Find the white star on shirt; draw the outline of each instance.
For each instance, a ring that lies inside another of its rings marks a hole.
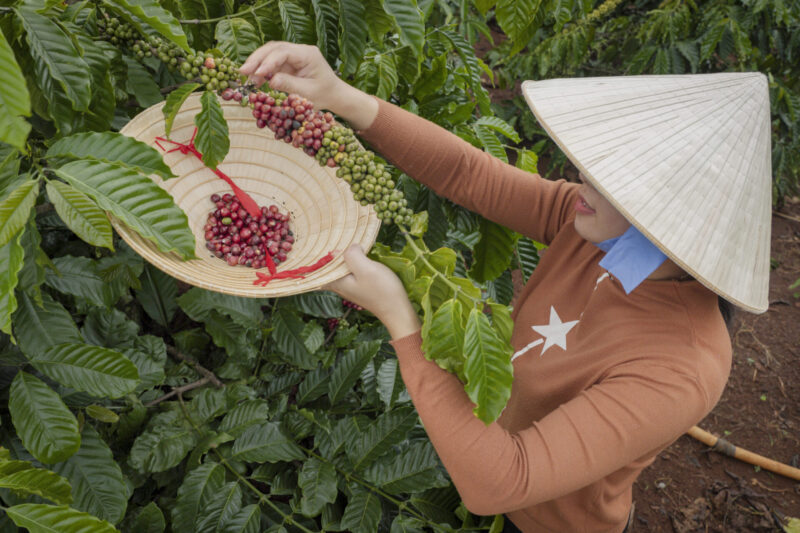
[[[550,323],[546,325],[532,326],[532,329],[544,337],[544,339],[538,339],[530,343],[520,350],[515,353],[512,357],[512,361],[534,347],[544,342],[540,357],[552,346],[557,345],[565,351],[567,347],[566,342],[566,337],[568,333],[580,320],[575,320],[567,322],[562,322],[554,307],[551,305],[550,316]]]

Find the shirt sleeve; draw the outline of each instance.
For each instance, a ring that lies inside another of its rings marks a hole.
[[[480,214],[486,218],[548,245],[563,224],[574,218],[574,204],[577,198],[577,185],[562,180],[550,181],[510,165],[480,150],[441,127],[385,101],[378,99],[379,105],[378,115],[370,127],[360,133],[381,155],[408,175],[450,200]]]
[[[623,364],[606,378],[519,433],[511,434],[495,422],[487,426],[472,414],[473,406],[457,377],[441,369],[423,356],[420,336],[419,332],[392,342],[397,353],[404,381],[429,437],[468,509],[479,515],[499,514],[518,510],[571,493],[594,482],[643,457],[655,453],[676,439],[704,416],[712,407],[697,379],[666,366],[633,364]]]

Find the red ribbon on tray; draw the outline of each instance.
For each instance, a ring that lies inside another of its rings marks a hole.
[[[265,286],[271,281],[277,279],[303,279],[305,274],[315,271],[327,264],[333,260],[333,253],[329,252],[315,263],[309,266],[303,266],[293,269],[278,272],[276,266],[269,253],[265,251],[266,266],[271,274],[268,275],[260,272],[256,272],[257,279],[252,283],[256,285]],[[252,217],[257,218],[262,214],[258,205],[249,195],[235,184],[232,179],[219,169],[210,169],[220,178],[224,180],[232,189],[240,204]],[[180,143],[163,137],[156,137],[155,141],[156,145],[167,153],[179,151],[183,154],[194,154],[202,163],[202,155],[196,148],[194,141],[197,131],[196,127],[191,138],[187,144]],[[175,148],[167,150],[160,142],[167,142],[173,144]]]

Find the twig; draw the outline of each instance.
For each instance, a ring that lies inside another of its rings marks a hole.
[[[183,354],[173,346],[167,345],[167,352],[172,356],[181,361],[185,362],[194,368],[197,372],[201,374],[216,387],[221,389],[225,385],[216,377],[214,373],[204,367],[191,358]]]
[[[179,395],[190,390],[201,387],[211,381],[208,377],[204,377],[199,380],[179,387],[174,388],[168,393],[146,404],[145,407],[151,407],[176,395]]]
[[[252,6],[247,9],[240,11],[236,13],[208,19],[181,19],[178,21],[182,24],[201,24],[217,22],[226,19],[240,16],[249,13],[255,16],[255,10],[259,9],[273,3],[274,0],[268,0],[259,4]]]
[[[773,211],[773,215],[792,221],[800,223],[800,218],[794,217],[777,211]]]

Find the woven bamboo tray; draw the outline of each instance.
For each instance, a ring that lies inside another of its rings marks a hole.
[[[165,181],[155,175],[149,177],[171,195],[176,203],[186,214],[196,241],[195,253],[199,259],[184,261],[173,253],[163,253],[150,241],[143,238],[112,216],[112,224],[123,240],[146,260],[169,275],[192,285],[221,293],[249,297],[280,297],[312,291],[349,274],[341,253],[352,244],[359,243],[366,252],[374,244],[380,224],[372,206],[363,206],[353,199],[348,184],[336,177],[334,168],[320,167],[315,159],[290,144],[275,140],[272,130],[257,128],[249,107],[241,107],[238,103],[221,101],[230,132],[230,152],[218,167],[261,206],[275,204],[291,214],[290,225],[296,241],[286,261],[278,266],[278,272],[312,264],[329,252],[334,252],[334,259],[317,271],[306,274],[304,279],[277,279],[262,287],[254,285],[256,270],[241,266],[232,267],[206,250],[203,230],[208,214],[214,207],[209,198],[213,194],[232,193],[229,186],[192,154],[182,154],[178,151],[164,155],[164,161],[178,177]],[[157,149],[155,139],[166,132],[161,103],[144,110],[120,131]],[[173,141],[187,143],[195,130],[194,117],[201,109],[200,94],[193,94],[186,100],[174,121],[170,136]],[[267,268],[257,270],[267,274]]]

